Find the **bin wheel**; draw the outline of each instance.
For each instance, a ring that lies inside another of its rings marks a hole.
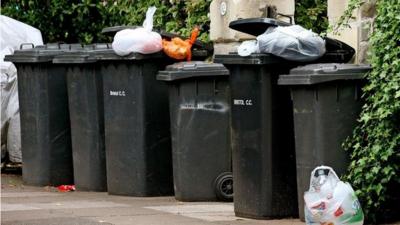
[[[215,192],[218,198],[219,199],[223,201],[232,201],[233,199],[233,177],[231,172],[225,172],[221,174],[215,179],[214,185],[215,187]]]

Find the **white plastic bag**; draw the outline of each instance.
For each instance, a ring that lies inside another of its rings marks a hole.
[[[244,41],[238,48],[238,53],[239,55],[245,57],[243,56],[248,56],[252,54],[253,53],[258,53],[259,51],[259,49],[258,44],[256,40],[251,40],[249,41]]]
[[[7,141],[7,150],[9,154],[9,159],[11,162],[20,163],[22,162],[21,143],[21,137],[20,120],[20,116],[18,111],[18,114],[17,114],[11,118],[9,124],[8,128]]]
[[[305,217],[307,225],[333,224],[334,225],[363,225],[364,216],[359,202],[350,184],[342,182],[338,177],[331,167],[321,166],[314,169],[311,174],[310,185],[309,191],[306,191],[304,195],[305,205]]]
[[[161,35],[155,32],[152,32],[153,26],[153,17],[156,10],[156,7],[153,6],[148,9],[146,13],[146,17],[142,27],[134,29],[127,29],[117,32],[112,43],[112,47],[116,54],[122,56],[127,55],[133,52],[137,53],[148,54],[158,52],[162,50],[162,40]]]
[[[262,34],[257,37],[259,51],[263,53],[270,53],[288,60],[304,62],[316,60],[324,54],[326,50],[325,47],[325,41],[315,33],[302,27],[298,25],[291,25],[293,26],[277,27],[272,27],[268,28],[266,32]]]

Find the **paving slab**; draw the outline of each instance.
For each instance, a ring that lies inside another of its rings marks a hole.
[[[74,192],[62,193],[53,187],[38,187],[24,186],[19,175],[12,175],[2,174],[1,179],[1,224],[8,225],[82,225],[130,225],[134,224],[143,225],[210,225],[214,224],[219,225],[233,225],[237,224],[256,225],[298,225],[303,223],[296,219],[274,220],[253,220],[236,217],[233,211],[233,204],[220,202],[195,202],[185,203],[177,201],[171,196],[167,197],[151,197],[147,198],[139,197],[115,196],[109,195],[104,192],[82,192],[78,191]]]
[[[236,217],[234,214],[232,203],[214,202],[180,202],[175,200],[173,196],[165,197],[150,197],[146,198],[140,197],[115,196],[102,192],[74,192],[62,193],[58,192],[56,188],[50,187],[39,187],[23,186],[20,175],[8,175],[2,174],[1,179],[1,224],[4,225],[296,225],[305,224],[296,219],[266,220],[254,220]]]

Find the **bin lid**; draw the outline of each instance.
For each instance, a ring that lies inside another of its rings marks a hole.
[[[120,56],[116,54],[110,44],[110,48],[106,49],[96,49],[90,52],[91,57],[92,57],[97,60],[104,61],[113,60],[111,61],[119,60],[121,61],[136,60],[161,59],[162,58],[172,62],[176,61],[168,56],[162,51],[150,54],[132,53],[128,55],[124,56]],[[192,58],[195,59],[204,59],[208,57],[209,55],[207,51],[205,50],[193,50],[192,53]]]
[[[232,29],[248,34],[256,36],[263,34],[269,27],[285,26],[289,26],[292,24],[285,22],[272,18],[249,18],[247,19],[240,19],[230,22],[229,27]]]
[[[281,85],[309,85],[340,80],[358,80],[363,79],[364,75],[371,70],[370,65],[344,64],[329,63],[324,64],[312,64],[295,68],[290,71],[290,75],[282,75],[279,77],[278,84]]]
[[[177,63],[167,66],[165,70],[159,72],[157,76],[157,80],[170,81],[185,79],[195,77],[204,77],[221,76],[225,76],[229,75],[229,71],[221,64],[217,63],[211,63],[200,61],[193,61],[189,62],[181,62]]]
[[[102,61],[123,61],[142,60],[153,59],[157,59],[165,57],[165,55],[162,51],[150,54],[131,53],[131,54],[124,56],[120,56],[116,54],[112,48],[108,48],[110,49],[98,49],[91,51],[90,52],[91,58],[92,56],[95,60]]]
[[[24,48],[25,44],[21,45],[21,49],[15,51],[13,55],[6,55],[4,59],[6,61],[21,63],[30,63],[51,62],[54,57],[63,53],[84,48],[81,44],[70,44],[54,43],[50,43],[45,45],[41,45],[33,47],[33,44],[29,44],[30,48]]]
[[[323,56],[319,58],[315,61],[312,63],[346,63],[350,61],[353,57],[355,52],[354,50],[349,51],[345,50],[336,50],[334,51],[326,52]]]
[[[288,61],[282,58],[267,53],[259,54],[252,54],[248,56],[244,57],[237,54],[239,53],[228,53],[230,54],[225,54],[215,55],[214,60],[214,62],[218,63],[227,64],[252,65],[264,65],[277,64],[288,63],[292,64],[297,62],[294,62]]]
[[[116,32],[126,29],[134,29],[139,27],[141,26],[114,26],[112,27],[107,27],[102,30],[101,33],[111,36],[114,36]],[[194,50],[195,49],[202,50],[206,50],[207,52],[212,53],[213,51],[213,45],[210,43],[205,43],[201,41],[198,40],[197,39],[193,45]],[[154,29],[154,31],[159,33],[162,37],[163,38],[169,40],[175,37],[178,37],[182,39],[186,39],[186,38],[182,36],[175,33],[166,32],[166,31],[158,29]]]
[[[106,50],[111,48],[111,44],[109,43],[96,43],[94,44],[84,45],[82,49],[74,49],[68,52],[55,56],[53,60],[53,63],[60,64],[73,64],[90,63],[97,62],[97,60],[93,56],[93,52],[97,50]]]

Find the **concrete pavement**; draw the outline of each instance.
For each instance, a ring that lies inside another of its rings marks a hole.
[[[272,220],[252,220],[235,217],[232,203],[199,202],[193,203],[184,203],[176,201],[173,197],[159,197],[143,198],[116,196],[111,196],[106,193],[92,192],[78,192],[60,193],[55,188],[43,187],[30,187],[22,185],[21,177],[18,175],[2,175],[1,212],[1,225],[8,225],[112,225],[213,225],[237,225],[241,224],[252,225],[296,225],[305,224],[296,219]]]

